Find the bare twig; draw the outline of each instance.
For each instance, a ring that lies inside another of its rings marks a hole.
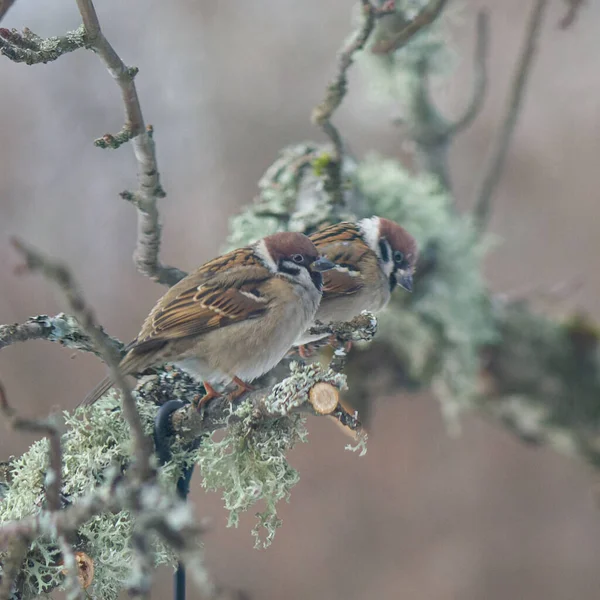
[[[130,387],[119,368],[120,356],[113,346],[107,342],[105,337],[96,324],[92,311],[86,304],[81,294],[77,291],[75,283],[68,269],[62,265],[52,261],[33,248],[17,240],[13,240],[13,244],[26,260],[26,265],[19,270],[39,271],[47,278],[55,282],[64,293],[71,310],[82,328],[93,342],[109,369],[112,380],[117,387],[122,391],[123,414],[129,425],[134,444],[135,465],[140,478],[144,480],[151,476],[152,470],[150,465],[151,445],[149,438],[144,434],[143,428]]]
[[[347,73],[354,60],[354,54],[364,47],[375,25],[376,11],[368,0],[362,0],[363,20],[362,24],[340,51],[338,59],[338,67],[336,75],[327,87],[325,99],[313,109],[311,117],[312,122],[321,127],[326,134],[332,141],[333,149],[330,159],[326,165],[325,190],[330,196],[332,205],[340,207],[343,203],[342,174],[342,165],[344,150],[342,138],[337,129],[330,121],[333,114],[341,104],[347,92]]]
[[[403,23],[402,28],[389,39],[383,40],[372,46],[370,50],[375,54],[385,54],[395,51],[402,47],[417,33],[422,29],[436,20],[447,3],[448,0],[432,0],[412,19]]]
[[[138,237],[135,255],[136,266],[141,273],[162,284],[172,286],[187,274],[176,268],[162,265],[159,258],[161,228],[157,206],[157,200],[166,196],[160,181],[152,132],[152,128],[145,126],[143,116],[134,81],[137,69],[127,67],[115,51],[102,32],[92,0],[77,0],[77,5],[81,14],[86,33],[86,42],[100,57],[121,90],[126,116],[125,124],[122,130],[114,136],[108,134],[96,142],[99,147],[116,147],[127,140],[131,140],[138,165],[138,189],[134,192],[123,192],[122,197],[133,203],[138,210]]]
[[[501,176],[510,143],[518,118],[523,100],[527,82],[533,61],[545,11],[548,5],[548,0],[536,0],[528,22],[525,41],[519,60],[512,84],[506,113],[502,121],[487,164],[481,186],[478,194],[474,212],[476,221],[480,232],[484,230],[489,220],[492,206],[492,198]]]
[[[559,28],[565,30],[572,26],[576,19],[578,15],[580,10],[585,4],[585,0],[564,0],[565,4],[567,4],[567,11],[565,15],[559,22]]]
[[[53,317],[42,315],[30,318],[22,324],[6,325],[0,325],[0,350],[14,343],[40,339],[56,342],[68,348],[86,352],[91,352],[99,356],[98,352],[92,341],[82,329],[74,318],[64,313],[61,313]],[[109,335],[99,328],[100,332],[104,337],[106,342],[120,352],[123,348],[123,343]]]

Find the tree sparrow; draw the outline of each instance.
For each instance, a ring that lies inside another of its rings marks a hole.
[[[213,387],[235,382],[237,389],[234,398],[251,388],[246,384],[270,370],[281,360],[297,338],[313,320],[322,296],[322,272],[335,267],[329,259],[319,256],[319,252],[309,238],[300,233],[284,232],[268,236],[250,246],[234,250],[208,262],[173,286],[158,302],[146,319],[139,334],[120,363],[123,374],[131,375],[139,373],[153,366],[172,363],[203,382],[206,392],[198,406],[219,395]],[[110,379],[105,379],[82,403],[90,406],[112,386]]]
[[[398,285],[411,293],[414,272],[418,254],[416,241],[405,229],[390,220],[375,216],[363,219],[357,223],[342,222],[315,232],[310,238],[321,253],[337,265],[324,275],[323,298],[314,319],[323,323],[348,321],[365,310],[378,312],[388,304],[392,291]],[[327,336],[323,335],[312,336],[306,332],[294,344],[300,346]]]

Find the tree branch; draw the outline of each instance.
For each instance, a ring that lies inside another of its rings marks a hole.
[[[337,129],[331,122],[332,115],[340,106],[347,92],[347,73],[354,60],[354,55],[364,47],[374,27],[376,15],[376,10],[368,0],[361,0],[363,22],[339,53],[337,73],[326,89],[325,99],[312,110],[311,121],[322,128],[333,144],[333,150],[330,158],[324,166],[326,171],[325,184],[325,190],[330,196],[332,206],[342,206],[344,201],[342,185],[342,165],[344,150],[342,138]]]
[[[68,348],[84,352],[90,352],[100,356],[99,352],[90,338],[81,328],[75,318],[60,312],[57,316],[51,317],[44,315],[33,317],[21,324],[7,325],[0,325],[0,350],[15,343],[39,339],[57,342]],[[100,334],[104,336],[105,342],[121,353],[124,347],[123,343],[107,334],[99,327]]]
[[[17,0],[0,0],[0,23],[8,11],[15,2]]]
[[[126,141],[131,140],[138,165],[138,189],[134,192],[123,192],[122,197],[136,206],[138,213],[138,240],[134,257],[138,269],[141,273],[162,284],[172,286],[187,274],[177,268],[161,265],[159,257],[161,228],[157,206],[157,200],[166,196],[160,182],[152,127],[145,127],[144,120],[134,81],[137,69],[127,67],[115,51],[102,32],[92,0],[76,0],[85,27],[87,44],[101,59],[121,89],[126,116],[126,120],[122,130],[114,136],[107,134],[95,142],[98,146],[115,148]]]
[[[448,169],[448,153],[453,137],[470,125],[480,111],[484,101],[487,82],[487,58],[489,41],[488,16],[484,11],[479,11],[477,19],[477,32],[474,59],[473,88],[471,98],[462,116],[453,121],[442,116],[432,99],[429,86],[431,57],[429,48],[424,48],[422,57],[417,61],[408,100],[408,118],[402,120],[400,124],[405,126],[406,133],[414,141],[418,161],[423,170],[436,176],[439,181],[448,191],[452,188]]]
[[[57,37],[41,38],[26,27],[21,34],[14,29],[0,28],[0,53],[14,62],[23,62],[30,65],[54,61],[64,54],[69,53],[86,46],[85,31],[83,27],[79,27],[78,29],[68,32],[63,36]]]
[[[441,13],[448,1],[449,0],[431,0],[413,19],[409,20],[403,21],[400,29],[393,34],[390,38],[380,41],[371,47],[370,51],[375,54],[387,54],[395,51],[406,45],[411,38],[422,29],[435,21]]]
[[[489,16],[486,11],[482,10],[477,13],[476,30],[476,41],[473,62],[473,84],[471,98],[462,116],[449,125],[449,134],[453,134],[461,131],[468,127],[474,120],[481,110],[484,102],[488,80],[487,65],[489,50]]]
[[[505,115],[501,123],[489,157],[475,205],[474,215],[480,232],[486,228],[491,214],[493,194],[500,179],[514,130],[518,119],[535,53],[548,0],[536,0],[528,22],[525,41],[511,87],[510,94]]]

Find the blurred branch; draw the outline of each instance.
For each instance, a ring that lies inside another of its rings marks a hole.
[[[425,53],[417,64],[415,78],[411,91],[409,101],[410,117],[405,121],[408,135],[416,145],[418,158],[424,170],[436,176],[442,185],[447,189],[451,188],[448,172],[448,150],[453,137],[471,124],[482,108],[487,86],[487,61],[489,41],[489,23],[488,14],[484,11],[480,11],[477,16],[476,42],[474,55],[473,78],[473,87],[470,100],[462,115],[453,121],[444,118],[436,108],[431,96],[429,84],[430,74],[430,58]]]
[[[17,0],[0,0],[0,23],[8,11],[15,2]]]
[[[481,351],[480,394],[471,409],[484,414],[510,431],[527,444],[546,445],[561,453],[573,456],[600,468],[600,412],[597,399],[600,395],[600,330],[590,321],[578,317],[561,324],[535,313],[524,301],[507,303],[495,299],[494,319],[499,334],[497,341]],[[407,373],[404,363],[389,343],[375,340],[366,352],[351,352],[348,365],[349,389],[346,396],[352,406],[360,405],[365,395],[369,398],[415,390],[415,382]]]
[[[525,41],[511,87],[507,108],[489,157],[475,205],[474,214],[479,231],[483,231],[487,226],[491,213],[493,195],[501,176],[511,140],[521,108],[528,79],[533,62],[545,11],[548,5],[548,0],[536,0],[528,22]]]
[[[14,62],[23,62],[29,65],[52,62],[64,54],[86,46],[85,30],[82,26],[77,29],[69,32],[63,36],[57,37],[41,38],[26,27],[21,34],[15,29],[0,28],[0,53]],[[0,3],[0,21],[2,17],[1,12],[2,8]]]
[[[400,28],[390,38],[380,41],[369,49],[375,54],[385,54],[396,51],[408,43],[412,37],[422,29],[435,21],[441,13],[448,1],[449,0],[431,0],[413,19],[403,21]]]
[[[344,155],[344,146],[342,137],[330,119],[341,104],[347,92],[347,73],[354,60],[355,54],[364,48],[374,28],[377,19],[397,15],[394,0],[387,1],[380,7],[376,7],[368,0],[361,0],[363,22],[345,44],[339,54],[337,74],[326,88],[325,99],[313,109],[311,119],[313,123],[321,127],[333,144],[332,153],[321,166],[324,171],[324,186],[333,207],[343,206],[344,200],[342,176]],[[412,20],[404,21],[400,31],[395,32],[391,40],[375,43],[369,50],[375,53],[386,53],[400,48],[422,29],[434,21],[441,12],[448,0],[434,0],[422,9]]]
[[[78,291],[70,273],[66,267],[61,264],[52,261],[33,248],[17,240],[13,240],[14,246],[25,259],[26,264],[19,269],[22,273],[26,270],[40,272],[48,279],[57,284],[65,296],[72,312],[83,330],[93,342],[109,369],[112,380],[122,393],[122,404],[124,416],[129,425],[134,445],[135,467],[139,476],[142,481],[148,479],[153,471],[150,464],[150,457],[152,451],[150,441],[144,433],[140,417],[128,383],[119,368],[120,356],[117,350],[106,339],[105,335],[96,324],[94,315]]]
[[[489,48],[489,16],[486,11],[482,10],[477,13],[476,30],[476,40],[473,63],[473,86],[470,100],[462,116],[449,125],[450,133],[457,133],[468,127],[474,120],[481,110],[484,102],[488,79],[487,68],[487,64]]]
[[[141,273],[162,284],[172,286],[186,275],[183,271],[173,267],[162,265],[159,260],[161,228],[157,206],[157,200],[164,197],[165,193],[160,183],[159,174],[152,132],[152,127],[146,128],[134,80],[137,70],[126,66],[103,34],[92,0],[76,0],[86,32],[86,44],[101,58],[111,75],[120,87],[126,114],[126,121],[121,131],[114,136],[108,134],[95,142],[100,147],[117,147],[126,140],[131,140],[138,165],[138,189],[134,192],[123,192],[122,197],[131,202],[138,210],[138,239],[135,254],[136,266]]]
[[[565,30],[572,26],[576,19],[579,13],[581,8],[585,5],[585,0],[564,0],[564,2],[567,6],[567,11],[564,17],[560,20],[559,24],[559,28]]]
[[[100,355],[96,347],[90,338],[81,328],[74,318],[64,313],[51,317],[44,315],[33,317],[21,324],[7,325],[0,325],[0,350],[14,343],[40,339],[57,342],[68,348]],[[99,327],[100,332],[104,337],[105,341],[120,352],[123,348],[123,344],[115,338],[109,336]]]

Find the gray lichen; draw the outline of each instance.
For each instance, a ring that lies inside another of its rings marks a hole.
[[[453,210],[450,199],[434,178],[417,177],[407,172],[398,162],[371,156],[358,166],[358,180],[372,212],[398,222],[415,236],[421,250],[422,256],[413,294],[395,293],[388,309],[379,315],[380,335],[391,343],[411,377],[422,384],[432,384],[440,397],[445,415],[455,424],[458,412],[469,405],[475,397],[482,346],[493,341],[496,335],[487,293],[482,276],[482,260],[487,245],[478,240],[469,216],[460,216]]]
[[[125,469],[131,456],[129,428],[119,413],[119,403],[114,393],[110,393],[90,409],[78,409],[73,414],[63,413],[65,432],[62,437],[63,451],[63,493],[70,503],[84,497],[104,482],[108,469]],[[79,529],[79,544],[92,558],[96,569],[92,590],[108,599],[115,598],[130,578],[132,553],[130,542],[133,524],[131,516],[126,510],[115,514],[102,514],[94,517]],[[48,466],[48,439],[43,439],[34,443],[24,455],[11,461],[10,483],[0,506],[0,524],[37,514],[43,515],[45,499],[44,481]],[[24,599],[31,598],[46,594],[63,585],[64,577],[55,535],[45,535],[32,542],[22,573],[24,580]],[[180,465],[169,465],[160,472],[160,481],[166,492],[175,488],[176,480],[181,471]],[[155,564],[174,564],[175,558],[171,550],[157,541],[154,548]],[[156,406],[140,402],[139,408],[147,434],[151,433]]]
[[[198,447],[196,459],[202,474],[202,486],[211,490],[222,490],[225,508],[229,511],[228,526],[238,526],[240,513],[247,510],[261,499],[266,503],[265,510],[257,513],[258,522],[252,531],[255,541],[255,547],[268,547],[282,521],[277,516],[276,504],[282,499],[289,500],[291,489],[300,480],[297,471],[288,464],[286,457],[287,452],[299,442],[305,442],[307,435],[304,418],[300,414],[256,424],[253,417],[253,407],[245,402],[235,413],[243,419],[229,426],[223,439],[217,441],[211,437]],[[266,531],[266,537],[261,540],[260,531],[263,527]]]

